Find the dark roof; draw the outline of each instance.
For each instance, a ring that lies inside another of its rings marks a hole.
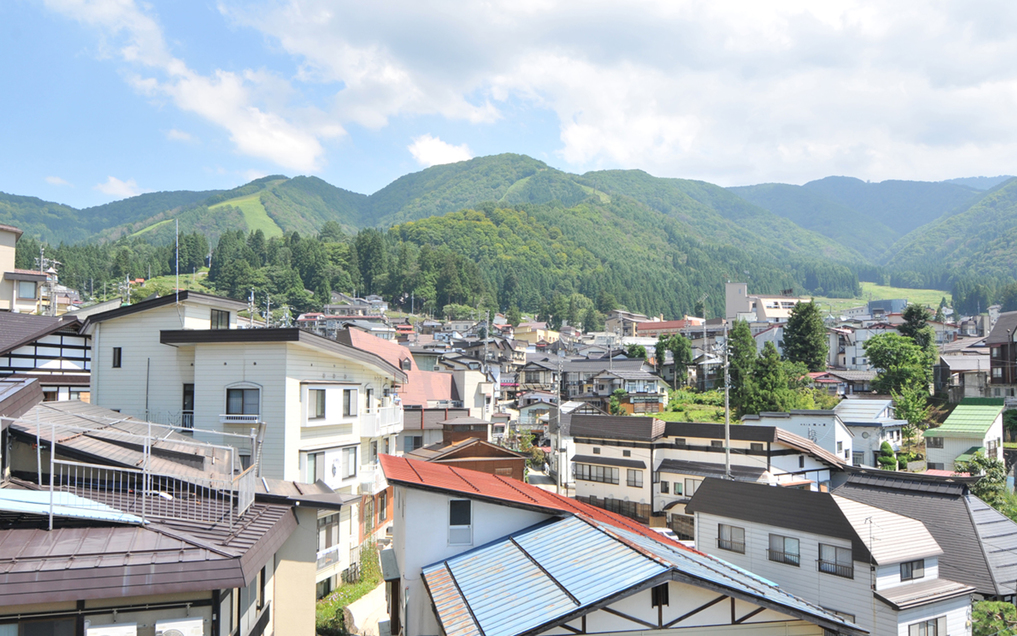
[[[1017,524],[997,513],[968,492],[967,485],[978,478],[939,477],[909,473],[903,474],[872,470],[862,471],[851,469],[845,483],[834,490],[837,495],[922,521],[945,552],[939,558],[940,576],[974,586],[978,593],[989,596],[1011,595],[1017,585]]]
[[[299,328],[265,328],[263,329],[248,329],[164,330],[160,332],[160,343],[170,345],[183,345],[217,343],[235,343],[242,344],[276,342],[296,342],[317,349],[340,354],[381,369],[395,377],[399,383],[404,383],[408,380],[406,373],[377,354],[350,346]]]
[[[724,439],[724,424],[693,422],[665,422],[665,433],[666,437],[689,438]],[[730,436],[731,440],[766,442],[776,442],[776,427],[770,426],[746,426],[733,423],[730,427]]]
[[[0,379],[0,416],[8,418],[15,418],[19,417],[36,405],[41,402],[43,398],[41,384],[38,378],[11,377]],[[7,427],[9,420],[3,419],[2,424],[3,429]]]
[[[183,290],[176,294],[169,294],[114,309],[87,317],[82,327],[82,331],[96,323],[173,304],[178,301],[190,301],[208,305],[221,306],[228,306],[238,311],[247,309],[247,304],[243,302],[224,297],[187,290]]]
[[[607,457],[598,455],[575,455],[572,460],[577,463],[600,465],[639,469],[645,469],[646,465],[644,461],[638,460]]]
[[[667,459],[663,459],[657,470],[661,472],[676,474],[683,474],[722,478],[726,476],[724,464]],[[731,465],[731,474],[737,480],[754,482],[759,480],[765,471],[765,467],[753,467],[737,465]]]
[[[140,596],[157,589],[162,594],[185,593],[246,586],[298,526],[289,506],[254,503],[243,516],[243,523],[234,526],[183,521],[149,523],[144,526],[77,525],[49,530],[28,527],[0,530],[0,606],[7,606]]]
[[[343,505],[360,501],[360,496],[340,493],[335,491],[320,479],[313,484],[259,477],[255,482],[255,500],[261,502],[291,505],[305,505],[319,509],[340,510]]]
[[[575,414],[571,418],[570,432],[573,437],[586,437],[608,439],[620,439],[640,441],[653,441],[659,438],[664,434],[665,424],[662,420],[650,417],[614,416],[585,415]]]
[[[868,548],[854,530],[840,508],[829,494],[796,489],[720,479],[707,478],[697,489],[692,499],[686,506],[686,512],[701,512],[773,526],[812,533],[851,541],[855,561],[869,561],[871,557]]]
[[[57,331],[64,329],[78,329],[80,322],[77,317],[64,315],[55,317],[6,312],[0,312],[0,354],[5,354],[17,348]]]
[[[4,224],[0,224],[0,231],[5,231],[15,233],[19,238],[23,234],[22,230],[16,227],[9,225]]]
[[[1004,344],[1008,342],[1013,340],[1014,336],[1014,330],[1017,329],[1017,311],[1005,312],[1000,314],[993,328],[985,341],[986,345],[1000,344]]]

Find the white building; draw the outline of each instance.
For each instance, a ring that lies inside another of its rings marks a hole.
[[[883,442],[888,443],[895,452],[900,450],[902,441],[902,429],[908,422],[895,418],[893,401],[888,399],[869,399],[847,398],[838,403],[834,410],[853,436],[851,464],[855,466],[879,467],[877,458]]]
[[[578,633],[645,634],[648,629],[670,634],[751,634],[755,636],[843,634],[861,636],[863,632],[852,623],[729,564],[690,549],[625,518],[505,477],[385,455],[381,460],[387,479],[394,485],[396,505],[392,552],[382,556],[387,584],[392,633],[414,636],[435,634],[519,636],[530,635],[565,636]]]
[[[927,459],[929,469],[956,470],[956,463],[969,461],[974,454],[980,453],[991,459],[1003,461],[1003,429],[1002,416],[1003,408],[1002,399],[966,399],[957,405],[943,424],[935,428],[930,428],[923,432],[926,443]]]
[[[970,604],[974,587],[938,577],[938,560],[943,550],[920,521],[831,494],[711,479],[705,481],[687,508],[696,515],[696,548],[779,584],[781,588],[848,619],[875,636],[959,635],[970,634]]]
[[[757,425],[774,426],[809,440],[846,463],[851,463],[853,448],[853,435],[834,410],[793,410],[789,412],[763,412],[757,415],[745,415],[742,422],[747,425]]]

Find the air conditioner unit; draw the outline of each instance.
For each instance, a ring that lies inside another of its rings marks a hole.
[[[86,636],[137,636],[137,623],[118,623],[120,624],[98,625],[91,625],[87,626],[85,632]]]
[[[194,618],[177,619],[157,621],[155,627],[155,636],[204,636],[204,620],[198,616]]]

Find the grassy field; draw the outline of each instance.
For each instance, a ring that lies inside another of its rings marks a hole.
[[[682,411],[666,411],[655,414],[652,416],[663,421],[682,422],[688,421],[697,422],[723,422],[724,418],[724,408],[707,405],[690,404],[681,406]]]
[[[228,200],[209,207],[210,211],[226,205],[240,208],[250,231],[262,230],[266,238],[279,237],[283,236],[283,231],[268,214],[260,200],[261,192],[246,196]]]
[[[145,281],[145,284],[139,288],[135,288],[131,294],[136,294],[140,293],[146,296],[155,291],[163,292],[167,290],[172,291],[175,287],[176,277],[173,275],[154,277]],[[203,268],[195,274],[181,272],[180,277],[180,289],[185,290],[194,290],[209,293],[209,289],[200,283],[207,275],[207,268]]]
[[[868,300],[878,300],[903,298],[912,303],[917,303],[937,307],[944,296],[949,304],[951,300],[950,294],[944,291],[929,289],[912,289],[884,286],[866,282],[861,283],[862,293],[860,297],[851,299],[816,297],[816,302],[821,305],[823,313],[831,312],[835,313],[865,304]]]
[[[131,238],[140,236],[155,229],[167,224],[171,223],[174,219],[166,219],[144,228],[130,235]]]

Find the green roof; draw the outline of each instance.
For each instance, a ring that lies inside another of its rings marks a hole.
[[[972,447],[965,452],[955,458],[955,463],[964,463],[968,462],[978,453],[985,455],[985,447]]]
[[[963,403],[957,406],[951,414],[941,426],[924,432],[924,437],[939,437],[972,438],[983,439],[995,420],[1003,410],[1003,405],[975,405]]]

